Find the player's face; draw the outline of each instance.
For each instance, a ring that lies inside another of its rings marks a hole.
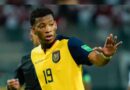
[[[33,29],[35,34],[38,35],[39,39],[42,45],[43,44],[49,44],[53,42],[55,40],[56,36],[57,25],[52,15],[47,15],[43,17],[36,18],[34,28]]]

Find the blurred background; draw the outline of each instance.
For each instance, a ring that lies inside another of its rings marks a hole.
[[[0,0],[0,4],[11,4],[20,5],[27,4],[36,5],[40,6],[38,5],[49,4],[77,4],[75,3],[84,4],[103,4],[114,5],[125,4],[130,2],[130,0]]]
[[[117,52],[113,57],[111,62],[107,65],[101,68],[93,66],[89,67],[88,66],[84,66],[84,68],[89,74],[91,78],[91,82],[92,88],[91,90],[127,90],[128,86],[130,67],[130,12],[130,3],[128,0],[124,1],[124,5],[112,5],[115,4],[119,4],[123,2],[120,0],[101,0],[99,1],[104,1],[100,3],[106,3],[109,5],[90,5],[92,4],[84,5],[45,5],[54,11],[58,25],[58,33],[60,34],[64,34],[68,36],[74,36],[79,38],[85,42],[87,44],[93,48],[93,47],[98,46],[103,46],[105,41],[105,38],[111,33],[118,36],[118,39],[123,41],[123,45],[121,45],[117,51]],[[1,0],[0,3],[4,3],[11,2],[16,3],[16,5],[8,5],[0,6],[0,90],[5,90],[1,88],[6,86],[6,81],[11,78],[13,77],[14,73],[19,61],[20,61],[22,56],[29,52],[32,48],[33,46],[30,40],[30,36],[29,35],[30,29],[29,16],[31,11],[35,8],[40,6],[44,6],[40,2],[43,0],[37,0],[39,1],[34,0],[30,3],[34,4],[33,6],[29,5],[21,5],[21,3],[24,4],[22,3],[28,4],[30,0],[25,0],[22,2],[19,0],[6,0],[8,1]],[[87,0],[86,3],[87,3],[91,0]],[[48,0],[46,0],[47,3]]]

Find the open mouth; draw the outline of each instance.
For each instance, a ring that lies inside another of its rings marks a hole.
[[[51,35],[49,35],[45,37],[45,40],[49,41],[50,40],[54,37]]]

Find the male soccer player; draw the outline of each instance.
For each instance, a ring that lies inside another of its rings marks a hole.
[[[122,42],[117,43],[117,39],[116,35],[115,38],[111,33],[107,38],[105,44],[103,47],[97,47],[93,49],[91,49],[88,45],[84,43],[80,40],[74,37],[68,37],[56,34],[57,26],[56,21],[55,21],[53,12],[50,9],[46,8],[39,8],[34,10],[31,14],[30,22],[32,26],[32,31],[37,35],[39,39],[40,45],[33,49],[29,57],[29,63],[35,70],[36,76],[34,77],[38,76],[36,81],[39,86],[39,89],[30,89],[27,90],[37,90],[41,89],[42,90],[84,90],[82,79],[82,74],[81,65],[85,64],[86,65],[90,65],[103,66],[107,64],[110,60],[113,55],[116,51],[118,47]],[[11,87],[9,84],[10,88],[14,88],[16,87]],[[26,68],[27,70],[27,65]]]

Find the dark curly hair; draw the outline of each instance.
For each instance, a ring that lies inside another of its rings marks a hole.
[[[54,18],[54,14],[51,9],[47,8],[48,7],[44,7],[42,8],[38,8],[32,11],[30,18],[30,23],[32,27],[35,23],[35,19],[41,17],[43,17],[49,14],[51,14]]]

